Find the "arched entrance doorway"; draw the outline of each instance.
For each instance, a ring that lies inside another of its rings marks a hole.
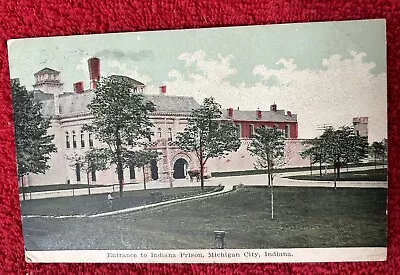
[[[159,176],[158,175],[158,169],[157,162],[156,160],[152,160],[151,163],[151,178],[154,180],[158,180]]]
[[[187,170],[188,166],[188,162],[184,159],[182,158],[178,158],[180,159],[177,159],[174,165],[174,169],[173,178],[175,179],[179,179],[186,178]]]

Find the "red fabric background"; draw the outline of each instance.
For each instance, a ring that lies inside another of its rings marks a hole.
[[[400,230],[399,157],[400,123],[396,120],[399,116],[400,94],[400,2],[396,0],[313,0],[309,1],[257,0],[193,1],[194,0],[170,1],[89,0],[16,0],[12,1],[2,0],[0,4],[0,200],[0,274],[11,274],[106,273],[116,274],[139,273],[187,273],[206,274],[210,273],[225,274],[284,273],[301,274],[358,273],[395,274],[399,268],[400,252],[399,248]],[[17,184],[11,101],[6,44],[6,40],[13,38],[131,31],[207,27],[336,20],[365,19],[371,18],[387,18],[389,131],[389,211],[388,262],[300,264],[235,264],[193,265],[174,264],[168,265],[152,264],[25,264]]]

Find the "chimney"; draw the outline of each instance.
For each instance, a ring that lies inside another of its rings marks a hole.
[[[167,91],[167,87],[164,85],[159,87],[160,91],[160,95],[161,94],[165,95]]]
[[[84,92],[84,87],[83,82],[78,82],[73,84],[74,91],[75,93],[80,94]]]
[[[256,111],[257,119],[260,120],[262,119],[262,111],[258,109]]]
[[[233,116],[233,108],[229,108],[228,111],[228,115],[231,119]]]
[[[277,110],[277,106],[274,102],[274,104],[270,106],[270,111],[276,112]]]
[[[291,117],[292,115],[291,111],[287,111],[287,116]]]
[[[93,57],[88,60],[88,64],[90,79],[90,88],[92,89],[96,89],[96,81],[99,81],[100,79],[100,59],[96,57]]]

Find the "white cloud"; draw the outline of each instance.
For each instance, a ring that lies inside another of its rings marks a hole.
[[[376,64],[364,62],[365,53],[351,52],[350,58],[343,58],[337,54],[321,61],[322,69],[298,69],[294,59],[279,59],[277,64],[282,65],[282,69],[269,69],[264,63],[254,67],[253,74],[260,78],[260,82],[250,87],[243,85],[233,85],[226,79],[236,74],[237,70],[230,65],[231,56],[223,56],[219,55],[217,59],[210,59],[202,50],[194,53],[185,53],[179,56],[180,60],[184,61],[186,68],[195,66],[196,72],[187,74],[176,70],[171,70],[168,76],[172,79],[166,83],[169,94],[180,95],[189,95],[201,102],[205,97],[212,96],[225,107],[239,107],[243,110],[269,109],[269,105],[276,101],[278,108],[289,110],[298,115],[300,137],[309,138],[317,135],[317,125],[328,123],[337,126],[352,124],[352,118],[356,116],[368,116],[370,121],[370,140],[379,140],[387,136],[386,117],[386,74],[373,75],[370,71]],[[266,81],[274,77],[277,85],[270,87],[266,85]]]

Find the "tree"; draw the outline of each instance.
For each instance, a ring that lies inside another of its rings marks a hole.
[[[53,143],[54,135],[49,135],[48,130],[50,127],[50,120],[43,117],[41,113],[42,104],[35,101],[33,92],[27,91],[26,86],[21,86],[17,80],[12,80],[12,89],[14,116],[15,135],[16,143],[17,162],[18,178],[22,184],[23,199],[25,200],[25,189],[23,179],[24,176],[31,173],[36,174],[44,174],[50,167],[47,163],[50,158],[52,153],[58,151]]]
[[[116,163],[120,193],[121,198],[123,195],[123,184],[124,180],[123,169],[124,165],[122,156],[123,152],[130,148],[141,145],[144,139],[149,137],[151,133],[150,131],[153,126],[149,118],[149,114],[155,111],[155,107],[153,103],[146,100],[142,94],[134,92],[134,88],[135,84],[128,78],[112,76],[111,77],[101,78],[97,85],[94,98],[88,107],[93,116],[92,125],[86,125],[84,129],[95,133],[96,138],[107,145],[111,153],[110,160]]]
[[[105,170],[108,168],[110,151],[106,148],[95,148],[88,151],[86,151],[83,155],[75,153],[70,155],[66,155],[66,159],[70,162],[69,167],[74,168],[79,164],[79,169],[83,171],[86,175],[87,182],[88,188],[88,193],[91,194],[90,188],[90,184],[89,175],[93,172]]]
[[[312,164],[319,163],[319,170],[320,178],[322,175],[322,165],[326,160],[325,146],[325,142],[323,139],[319,138],[315,138],[313,139],[304,141],[303,144],[307,147],[304,151],[300,152],[300,156],[303,158],[310,158],[311,172],[312,174]]]
[[[384,149],[384,153],[382,157],[383,167],[384,169],[385,164],[385,160],[387,160],[388,156],[388,143],[386,138],[385,137],[382,141],[382,142]]]
[[[132,151],[128,151],[124,152],[123,158],[125,159],[125,163],[128,167],[131,166],[139,168],[142,168],[143,174],[144,191],[145,190],[147,190],[146,185],[145,170],[145,166],[150,164],[153,161],[157,161],[160,157],[160,153],[154,150],[150,150],[144,149],[142,150]]]
[[[255,130],[254,138],[248,148],[248,149],[252,155],[257,157],[255,165],[255,169],[267,169],[268,177],[268,185],[271,189],[271,220],[274,216],[273,205],[274,198],[273,193],[273,170],[274,166],[282,160],[284,156],[284,135],[279,129],[275,128],[260,127]]]
[[[384,141],[378,142],[376,141],[372,143],[369,148],[369,154],[374,158],[374,162],[375,170],[377,167],[377,159],[382,159],[384,163],[385,154],[386,155],[385,151],[385,146]]]
[[[188,121],[188,125],[182,133],[178,133],[176,144],[183,150],[187,152],[195,152],[200,164],[200,170],[201,188],[204,189],[204,167],[208,159],[226,155],[233,151],[237,151],[241,144],[238,135],[236,126],[230,121],[225,122],[221,120],[222,113],[220,104],[214,101],[214,98],[210,97],[211,98],[205,98],[200,108],[193,110]]]
[[[336,182],[340,177],[340,169],[343,165],[351,163],[358,163],[362,161],[367,155],[368,149],[368,145],[367,138],[355,134],[352,128],[348,126],[343,126],[336,130],[332,127],[327,128],[321,136],[320,138],[324,143],[325,152],[326,156],[326,161],[332,163],[334,168],[334,186],[336,189]]]

